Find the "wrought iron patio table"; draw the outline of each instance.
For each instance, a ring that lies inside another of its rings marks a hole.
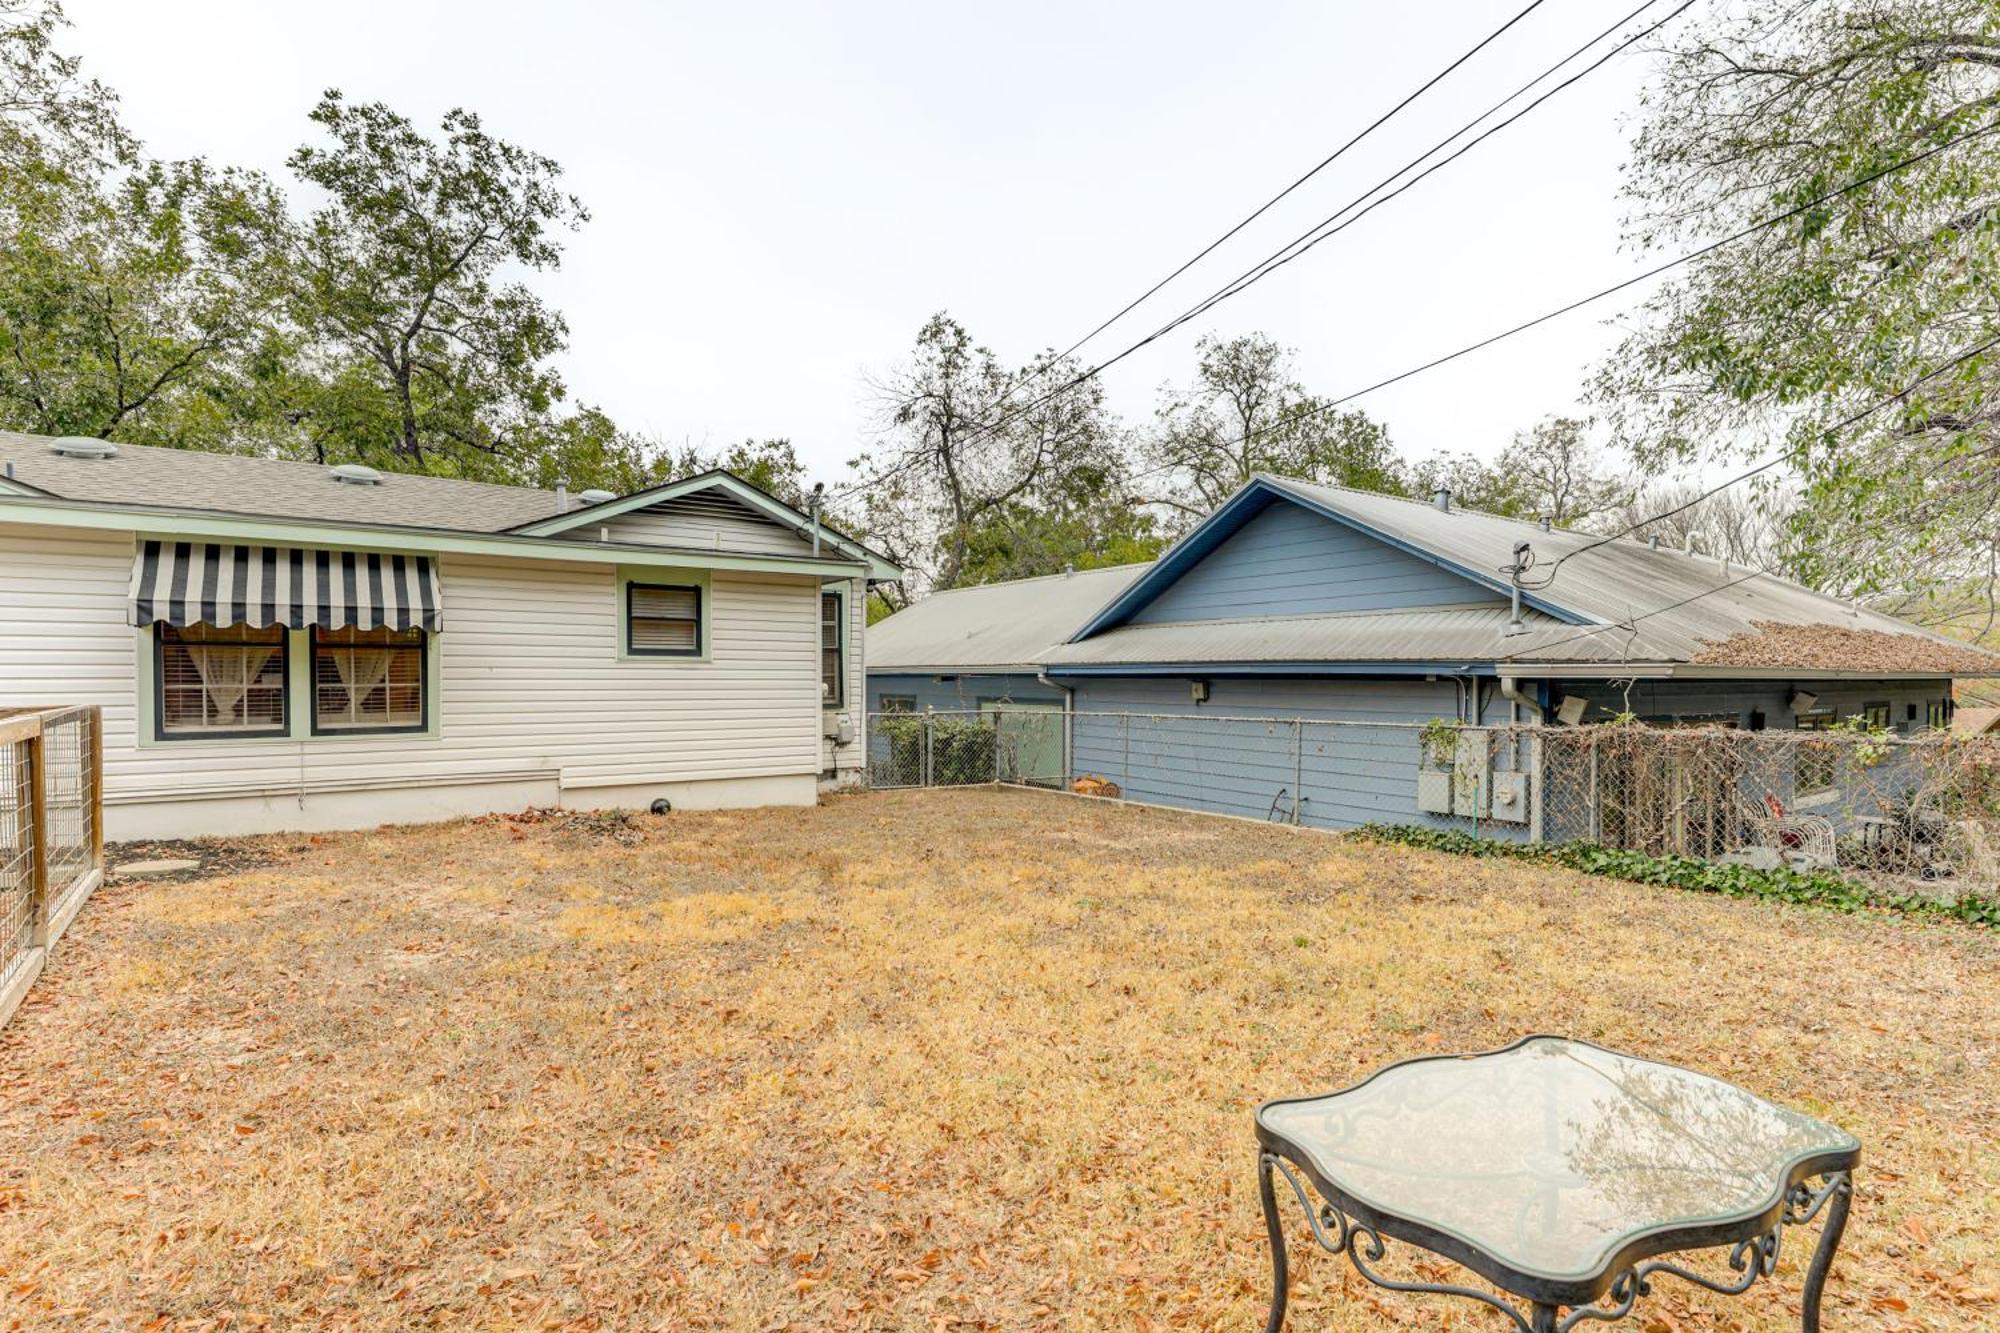
[[[1270,1101],[1256,1110],[1260,1192],[1272,1250],[1273,1290],[1267,1333],[1283,1329],[1288,1297],[1288,1266],[1276,1182],[1282,1178],[1305,1211],[1315,1240],[1381,1288],[1468,1298],[1491,1306],[1522,1333],[1558,1333],[1630,1315],[1662,1275],[1734,1296],[1774,1272],[1784,1231],[1824,1218],[1802,1292],[1802,1328],[1818,1330],[1822,1291],[1849,1212],[1860,1143],[1842,1130],[1703,1074],[1560,1037],[1534,1036],[1487,1054],[1427,1056],[1390,1065],[1343,1092]],[[1468,1269],[1506,1294],[1456,1284],[1391,1278],[1378,1267],[1390,1240],[1402,1241]],[[1728,1273],[1711,1275],[1659,1255],[1726,1246]]]

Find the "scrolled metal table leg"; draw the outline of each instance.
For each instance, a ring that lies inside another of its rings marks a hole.
[[[1836,1251],[1843,1234],[1851,1205],[1852,1187],[1851,1177],[1844,1174],[1830,1184],[1834,1196],[1829,1200],[1825,1221],[1805,1282],[1802,1303],[1802,1333],[1819,1333],[1823,1289]]]
[[[1272,1255],[1273,1284],[1270,1310],[1264,1333],[1282,1333],[1288,1302],[1288,1269],[1285,1242],[1274,1186],[1274,1160],[1269,1154],[1259,1153],[1258,1165],[1260,1193]]]

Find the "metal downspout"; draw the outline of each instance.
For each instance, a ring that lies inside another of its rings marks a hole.
[[[1061,692],[1063,699],[1063,788],[1068,789],[1074,779],[1072,757],[1074,702],[1074,689],[1053,680],[1043,671],[1038,671],[1036,677],[1038,683]]]

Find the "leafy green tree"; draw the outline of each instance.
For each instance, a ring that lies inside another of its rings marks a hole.
[[[1525,432],[1518,432],[1497,460],[1496,469],[1505,480],[1500,486],[1512,490],[1520,503],[1517,512],[1530,516],[1548,515],[1558,527],[1586,526],[1628,504],[1635,492],[1631,481],[1607,472],[1604,460],[1588,438],[1589,421],[1574,418],[1549,417]]]
[[[1146,492],[1147,502],[1167,511],[1169,528],[1183,529],[1199,521],[1256,473],[1265,472],[1323,484],[1402,493],[1401,470],[1386,428],[1357,410],[1338,410],[1305,391],[1294,377],[1291,353],[1264,334],[1252,334],[1225,341],[1209,335],[1197,343],[1198,361],[1192,383],[1165,391],[1154,428],[1140,444],[1143,475],[1157,479]]]
[[[876,445],[855,461],[862,529],[875,544],[912,571],[906,588],[889,591],[893,601],[930,587],[950,588],[964,581],[977,544],[1013,516],[1059,504],[1116,460],[1117,445],[1099,384],[1094,378],[1058,394],[1050,391],[1074,379],[1077,363],[1045,354],[1010,373],[991,350],[977,344],[961,323],[940,312],[920,329],[911,362],[875,383],[882,428]]]
[[[273,313],[273,222],[280,216],[277,192],[255,174],[215,169],[203,161],[146,162],[116,116],[116,97],[56,46],[65,21],[58,4],[0,0],[0,423],[27,431],[227,445],[232,359],[262,335]]]
[[[1636,212],[1631,237],[1645,248],[1676,248],[1773,216],[1930,149],[1934,155],[1699,260],[1648,303],[1639,326],[1604,369],[1598,387],[1619,433],[1651,467],[1693,460],[1731,463],[1782,451],[1800,482],[1789,533],[1797,572],[1839,593],[1989,580],[2000,545],[2000,359],[1989,349],[1920,384],[1920,380],[2000,335],[2000,131],[2000,10],[1989,0],[1831,0],[1719,9],[1668,52],[1634,147],[1628,187]]]
[[[760,440],[746,440],[717,451],[706,450],[690,445],[666,456],[662,472],[666,477],[681,478],[723,469],[797,509],[808,510],[811,504],[811,482],[791,440],[782,437]]]
[[[382,103],[352,104],[330,90],[310,114],[330,142],[303,146],[290,157],[291,169],[327,199],[304,224],[295,243],[291,314],[304,334],[308,392],[301,393],[288,414],[315,438],[319,453],[439,474],[505,480],[540,471],[537,456],[572,439],[558,438],[556,411],[566,389],[551,361],[566,346],[567,326],[560,315],[508,272],[552,270],[560,263],[559,232],[579,227],[589,217],[578,199],[560,189],[558,163],[486,133],[478,116],[462,109],[445,114],[437,141]],[[590,434],[589,422],[565,428],[570,436]],[[330,419],[338,429],[313,430]]]
[[[1405,474],[1407,488],[1414,496],[1429,497],[1439,489],[1450,491],[1453,505],[1508,517],[1531,517],[1537,513],[1535,497],[1523,478],[1468,453],[1436,455],[1416,462]]]
[[[65,19],[58,4],[0,0],[0,423],[26,431],[227,447],[234,442],[237,359],[266,335],[275,313],[281,198],[261,176],[190,162],[145,161],[116,116],[116,97],[56,46]]]
[[[97,81],[82,76],[80,59],[57,50],[58,33],[68,25],[61,4],[51,0],[0,0],[0,173],[47,172],[83,163],[98,166],[130,159],[136,145],[116,117],[116,94]]]

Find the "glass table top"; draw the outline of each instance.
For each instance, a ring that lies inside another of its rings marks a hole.
[[[1341,1093],[1269,1103],[1257,1112],[1260,1124],[1305,1155],[1323,1178],[1364,1206],[1456,1236],[1517,1271],[1561,1279],[1596,1274],[1631,1238],[1666,1228],[1729,1221],[1758,1213],[1778,1201],[1793,1167],[1808,1156],[1859,1152],[1858,1140],[1829,1124],[1778,1106],[1713,1077],[1559,1038],[1535,1037],[1501,1051],[1476,1056],[1423,1059],[1396,1065]]]

